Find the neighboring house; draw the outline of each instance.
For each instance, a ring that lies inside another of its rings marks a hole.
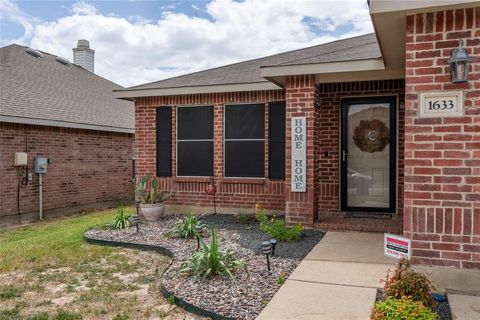
[[[122,87],[62,58],[46,53],[14,44],[0,49],[0,226],[22,223],[36,219],[39,214],[39,175],[34,172],[34,159],[42,156],[51,160],[43,177],[43,216],[48,217],[86,210],[99,207],[115,205],[121,201],[129,201],[133,198],[132,173],[132,162],[134,139],[134,103],[115,99],[112,90]],[[14,167],[15,152],[27,152],[28,167]],[[93,50],[88,48],[88,41],[79,41],[91,55],[81,60],[93,71]]]
[[[289,223],[301,223],[308,227],[401,233],[413,239],[414,262],[468,268],[480,268],[480,179],[480,127],[480,8],[477,1],[388,1],[370,0],[369,4],[375,33],[234,64],[116,91],[117,97],[135,102],[136,122],[136,175],[157,175],[163,188],[176,191],[169,210],[189,207],[194,210],[211,210],[212,197],[204,192],[207,186],[215,181],[219,211],[251,211],[255,203],[275,212],[284,212]],[[469,82],[452,83],[449,59],[460,38],[471,58]],[[436,91],[436,97],[422,96]]]

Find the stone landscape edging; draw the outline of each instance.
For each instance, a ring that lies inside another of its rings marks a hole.
[[[160,276],[161,279],[163,276],[173,263],[175,258],[172,251],[159,245],[153,245],[119,241],[102,240],[89,237],[84,233],[83,237],[86,242],[97,245],[103,245],[115,247],[120,247],[143,250],[144,251],[153,251],[171,258],[169,265],[165,269]],[[211,311],[203,309],[190,303],[175,295],[167,289],[165,287],[160,280],[159,289],[161,294],[167,299],[174,299],[175,304],[187,311],[201,316],[208,317],[215,320],[233,320],[233,318],[226,317]]]

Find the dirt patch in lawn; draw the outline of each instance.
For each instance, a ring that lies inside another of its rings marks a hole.
[[[182,309],[170,304],[160,294],[158,288],[160,274],[169,263],[169,259],[156,253],[119,248],[102,257],[87,263],[72,264],[67,267],[56,268],[53,266],[41,272],[28,270],[0,273],[0,319],[61,319],[60,315],[69,319],[197,319],[201,318],[187,313]]]

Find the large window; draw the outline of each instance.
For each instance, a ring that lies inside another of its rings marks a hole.
[[[193,107],[177,107],[177,176],[213,176],[213,106],[195,106]]]
[[[225,142],[225,177],[246,177],[251,178],[260,177],[264,177],[264,142],[265,137],[264,124],[265,120],[264,111],[264,104],[249,104],[247,105],[226,105],[224,118]]]

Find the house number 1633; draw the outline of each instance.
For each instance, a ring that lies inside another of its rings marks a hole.
[[[442,117],[462,117],[464,114],[463,91],[459,90],[454,91],[428,92],[424,92],[420,93],[419,110],[419,116],[422,117],[435,117],[433,118]]]
[[[454,108],[454,105],[453,100],[438,100],[436,101],[428,101],[428,106],[429,104],[428,110],[449,110]]]

